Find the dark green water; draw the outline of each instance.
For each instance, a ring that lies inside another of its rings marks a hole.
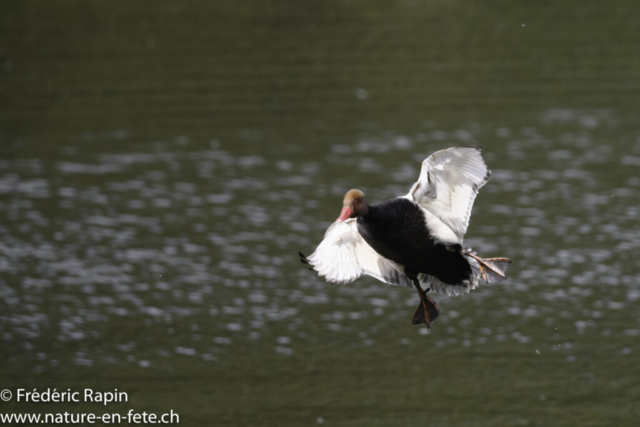
[[[0,388],[124,390],[130,402],[109,405],[0,403],[0,412],[167,412],[173,408],[183,425],[488,426],[634,426],[640,424],[640,280],[638,254],[640,247],[640,64],[637,2],[625,2],[281,2],[2,2],[0,11]],[[461,144],[481,144],[494,176],[478,196],[465,242],[484,256],[509,256],[514,262],[507,281],[485,286],[461,298],[438,297],[443,312],[430,331],[410,325],[417,296],[407,289],[390,287],[366,277],[341,288],[322,282],[298,262],[297,251],[311,252],[340,210],[343,193],[354,186],[363,189],[372,204],[405,193],[418,176],[421,159],[438,149]]]

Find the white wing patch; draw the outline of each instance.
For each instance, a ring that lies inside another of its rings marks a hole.
[[[360,234],[357,229],[356,219],[351,219],[338,223],[332,224],[326,232],[323,240],[313,253],[306,259],[317,273],[331,283],[344,284],[352,282],[364,274],[372,276],[388,284],[401,285],[412,287],[412,282],[404,274],[404,268],[381,256],[367,244]]]
[[[433,232],[445,235],[447,230],[443,230],[441,226],[443,223],[455,236],[461,245],[469,223],[469,219],[474,201],[479,189],[487,182],[490,172],[482,156],[480,147],[470,146],[466,147],[454,147],[436,152],[423,161],[420,177],[405,197],[414,201],[440,221],[430,222],[427,215],[427,222]]]

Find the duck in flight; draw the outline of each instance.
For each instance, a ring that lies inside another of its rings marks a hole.
[[[300,259],[328,281],[337,284],[351,283],[365,273],[389,284],[415,287],[420,297],[420,303],[413,317],[413,324],[425,323],[429,328],[441,311],[435,300],[426,294],[430,291],[456,297],[477,287],[480,277],[489,284],[506,278],[505,273],[511,262],[508,258],[482,258],[463,246],[463,238],[467,229],[474,200],[479,190],[489,180],[490,172],[482,155],[480,146],[464,146],[438,151],[423,161],[419,178],[406,195],[374,205],[367,204],[362,191],[353,188],[345,194],[341,214],[326,232],[323,240],[309,258],[300,253]]]

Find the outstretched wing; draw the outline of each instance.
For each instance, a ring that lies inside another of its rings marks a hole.
[[[354,281],[363,274],[372,276],[386,283],[396,285],[412,286],[412,282],[401,272],[402,267],[396,265],[391,261],[381,256],[367,244],[360,234],[357,229],[356,219],[350,219],[339,223],[335,222],[326,232],[323,240],[313,253],[306,258],[301,254],[302,261],[308,263],[316,271],[328,281],[338,284],[344,284]]]
[[[474,146],[461,146],[439,151],[433,154],[423,161],[419,179],[412,187],[406,197],[417,203],[436,217],[453,232],[461,244],[467,228],[474,200],[479,190],[488,180],[490,172],[482,156],[480,147]]]

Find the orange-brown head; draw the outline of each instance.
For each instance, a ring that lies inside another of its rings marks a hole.
[[[347,192],[343,201],[343,207],[340,215],[336,221],[341,222],[349,218],[362,217],[368,213],[369,207],[364,197],[364,194],[361,190],[353,189]]]

